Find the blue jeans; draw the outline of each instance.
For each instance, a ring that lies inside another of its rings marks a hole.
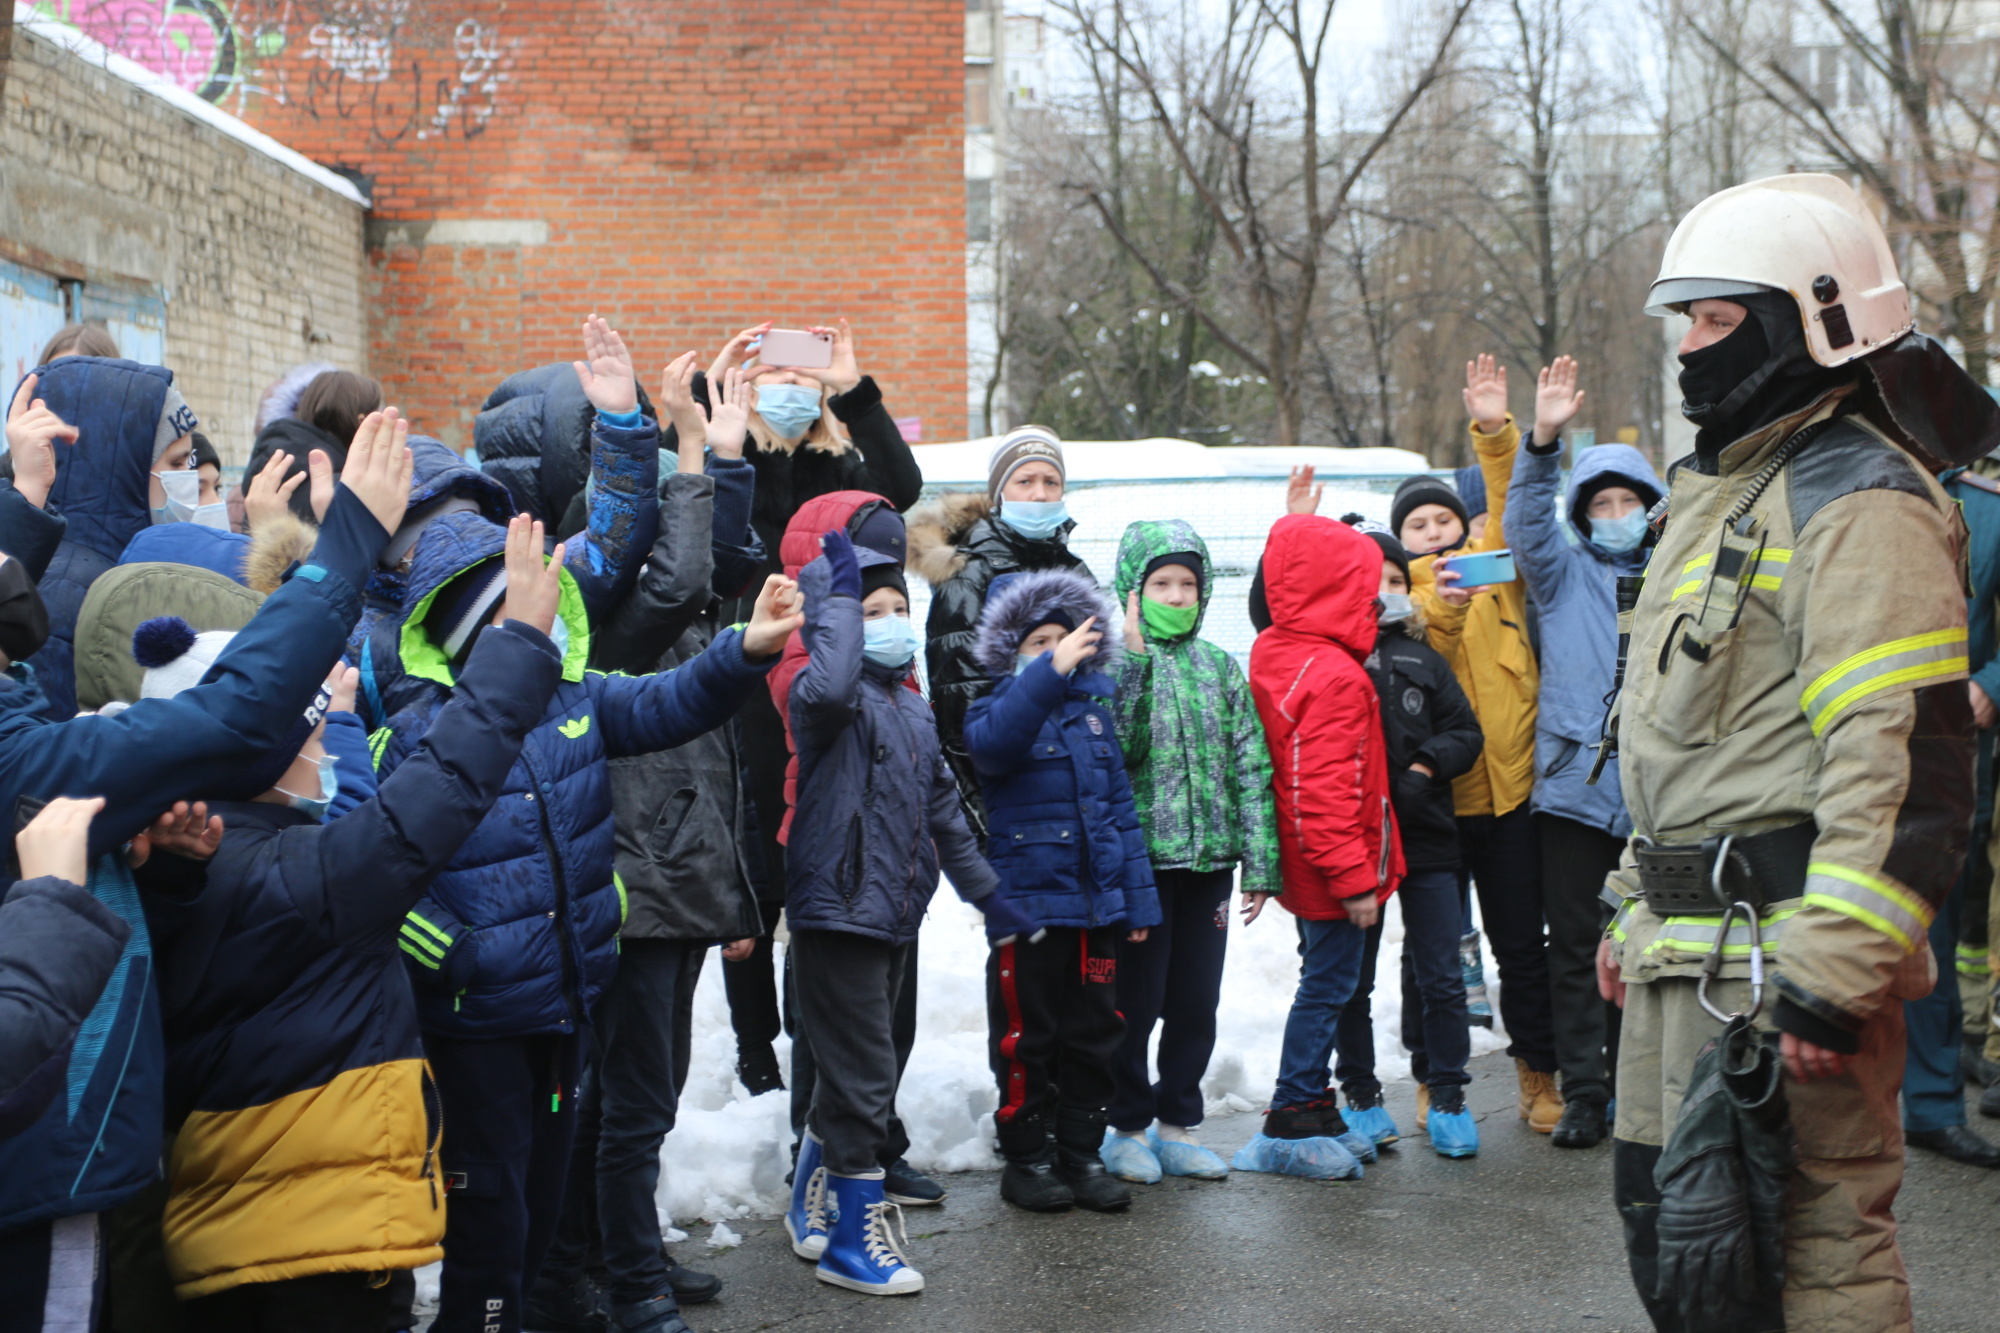
[[[1366,932],[1346,920],[1297,920],[1302,965],[1299,984],[1284,1030],[1279,1076],[1272,1100],[1273,1108],[1298,1105],[1325,1097],[1331,1074],[1329,1067],[1341,1011],[1356,992],[1361,972]]]
[[[1470,1081],[1465,1067],[1470,1054],[1465,992],[1458,954],[1460,911],[1456,872],[1449,870],[1410,871],[1396,891],[1405,929],[1401,968],[1403,1041],[1413,1055],[1412,1072],[1416,1080],[1436,1089],[1461,1086]],[[1352,1098],[1356,1093],[1381,1094],[1376,1074],[1371,1000],[1381,926],[1368,930],[1358,993],[1344,1009],[1338,1023],[1338,1080]]]

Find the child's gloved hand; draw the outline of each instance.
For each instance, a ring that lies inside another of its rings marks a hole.
[[[1002,891],[997,888],[974,904],[985,916],[986,932],[990,941],[997,944],[1006,943],[1020,936],[1033,936],[1039,928],[1021,912]]]
[[[830,592],[834,595],[845,595],[860,601],[862,595],[861,570],[852,543],[845,533],[839,530],[830,530],[822,535],[822,551],[828,562],[831,576]]]

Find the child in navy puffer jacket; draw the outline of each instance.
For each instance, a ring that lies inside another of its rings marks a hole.
[[[609,759],[671,748],[728,721],[763,679],[799,618],[788,609],[796,589],[780,576],[767,581],[749,626],[721,633],[706,651],[672,671],[636,677],[587,671],[591,630],[573,573],[565,568],[552,638],[562,658],[561,681],[491,811],[410,915],[401,937],[448,1129],[442,1156],[450,1197],[440,1312],[433,1327],[445,1333],[519,1328],[523,1279],[538,1270],[559,1212],[575,1126],[575,1086],[594,1008],[612,976],[625,904],[614,874]],[[505,595],[504,530],[474,513],[450,513],[431,521],[414,548],[404,619],[379,625],[372,641],[382,658],[400,652],[405,679],[424,690],[377,735],[377,770],[385,777],[415,752],[453,692],[456,676]],[[670,1297],[663,1297],[659,1317],[640,1322],[641,1311],[617,1312],[634,1333],[677,1333],[682,1327]]]
[[[995,1121],[1003,1156],[1002,1197],[1030,1210],[1117,1209],[1130,1203],[1129,1189],[1106,1173],[1099,1157],[1113,1085],[1109,1064],[1124,1035],[1114,991],[1119,936],[1140,942],[1161,917],[1152,871],[1110,708],[1116,645],[1097,627],[1114,623],[1112,607],[1090,579],[1066,570],[1002,576],[991,584],[979,624],[977,655],[996,685],[967,711],[965,742],[979,773],[989,819],[988,857],[1011,904],[1037,929],[1032,938],[999,940],[988,966],[989,1042],[1001,1102]]]
[[[892,1024],[910,953],[943,865],[961,896],[988,912],[988,924],[1019,928],[994,889],[996,880],[965,823],[954,778],[946,765],[929,705],[905,684],[921,639],[911,624],[901,567],[892,558],[855,546],[837,529],[822,536],[823,554],[800,572],[808,619],[803,632],[811,658],[793,679],[786,704],[799,759],[796,814],[789,844],[786,913],[800,1025],[812,1043],[817,1076],[786,1223],[796,1253],[816,1260],[821,1281],[875,1295],[921,1291],[924,1281],[891,1240],[881,1155],[900,1074]]]

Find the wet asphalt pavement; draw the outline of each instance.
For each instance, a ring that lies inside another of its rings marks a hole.
[[[827,1333],[947,1330],[951,1333],[1251,1333],[1361,1329],[1392,1333],[1508,1333],[1518,1329],[1645,1333],[1650,1327],[1625,1275],[1619,1222],[1610,1202],[1610,1150],[1562,1151],[1517,1121],[1512,1063],[1491,1055],[1474,1061],[1469,1103],[1480,1123],[1481,1153],[1474,1159],[1447,1162],[1417,1133],[1385,1152],[1360,1182],[1323,1183],[1241,1172],[1218,1184],[1174,1180],[1135,1189],[1135,1204],[1124,1214],[1029,1215],[1000,1202],[994,1172],[943,1176],[951,1197],[939,1208],[906,1210],[911,1258],[928,1280],[924,1293],[902,1298],[861,1297],[817,1282],[810,1265],[793,1257],[777,1218],[734,1221],[743,1246],[717,1255],[692,1242],[678,1247],[682,1261],[725,1277],[724,1299],[684,1312],[696,1333],[789,1329]],[[1917,1328],[1925,1333],[1986,1333],[2000,1324],[2000,1176],[1914,1151],[1899,1207],[1904,1255],[1912,1274]],[[1257,1130],[1258,1116],[1238,1115],[1209,1121],[1202,1138],[1226,1158]],[[1405,1083],[1389,1091],[1389,1110],[1411,1132],[1414,1089]],[[2000,1123],[1972,1115],[1974,1126],[2000,1138]]]

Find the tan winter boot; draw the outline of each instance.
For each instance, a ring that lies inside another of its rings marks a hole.
[[[1519,1088],[1519,1115],[1533,1131],[1550,1135],[1561,1118],[1564,1104],[1556,1085],[1555,1074],[1533,1071],[1521,1059],[1515,1059]]]
[[[1418,1083],[1416,1093],[1416,1108],[1415,1121],[1418,1130],[1426,1132],[1431,1099],[1431,1091],[1427,1083]]]

